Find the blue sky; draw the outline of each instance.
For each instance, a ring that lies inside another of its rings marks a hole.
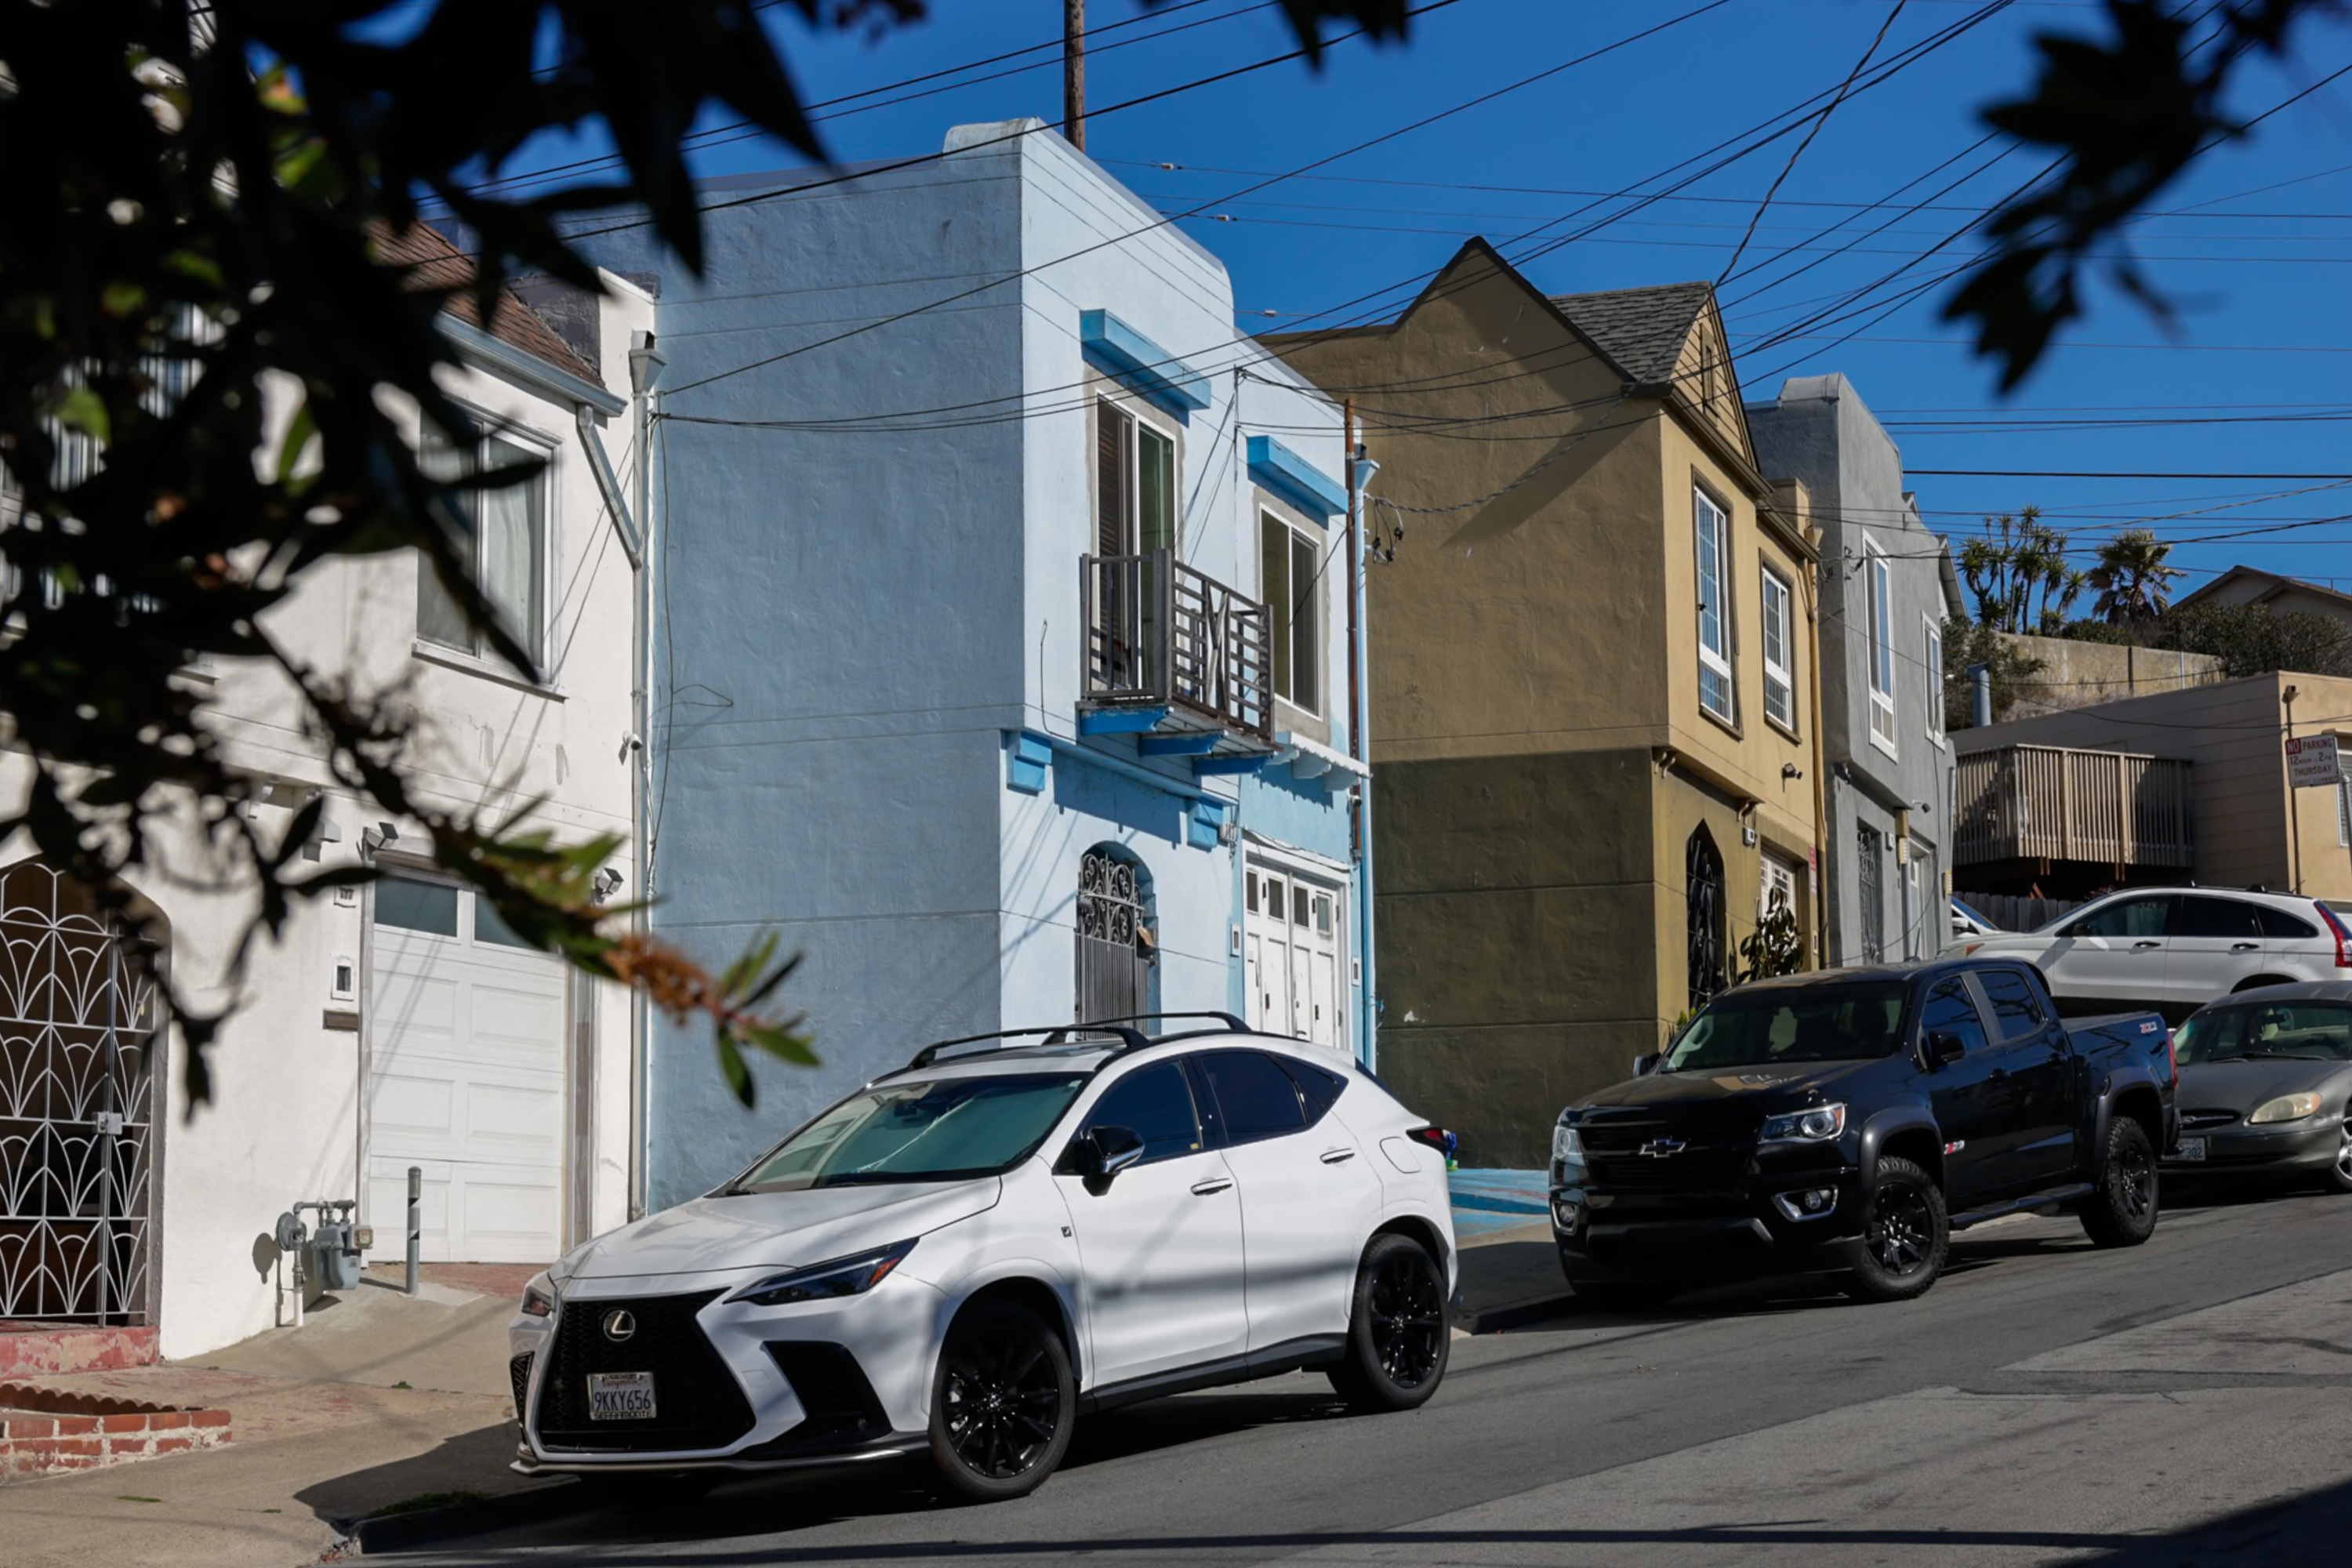
[[[2182,306],[2178,341],[2105,285],[2046,365],[2012,398],[1937,314],[1948,285],[1871,322],[1874,310],[1768,347],[1753,344],[1946,239],[2040,164],[1997,141],[1910,189],[1898,206],[1962,182],[1843,256],[1822,257],[1896,210],[1864,210],[1977,142],[1980,107],[2030,80],[2032,33],[2095,31],[2101,12],[2080,0],[2020,0],[1838,110],[1780,191],[1724,300],[1748,397],[1769,397],[1784,375],[1843,371],[1894,433],[1911,468],[2347,474],[2340,486],[2324,480],[1914,477],[1929,523],[1965,538],[1981,514],[2034,504],[2071,532],[2081,557],[2117,527],[2148,521],[2200,582],[2238,560],[2352,587],[2352,521],[2291,526],[2352,511],[2352,333],[2343,296],[2352,279],[2352,76],[2321,89],[2207,160],[2133,235],[2150,277]],[[1893,9],[1890,0],[1736,0],[1543,81],[1243,197],[1241,191],[1692,11],[1706,0],[1462,0],[1417,19],[1408,45],[1338,44],[1319,72],[1290,62],[1091,120],[1087,151],[1164,211],[1207,206],[1183,226],[1227,261],[1248,330],[1329,323],[1328,309],[1386,288],[1395,301],[1470,236],[1559,237],[1611,209],[1559,223],[1595,194],[1640,186],[1671,166],[1840,83]],[[1796,140],[1793,136],[1527,264],[1538,284],[1557,293],[1717,277]],[[1061,0],[933,0],[929,21],[882,35],[812,37],[784,5],[768,11],[808,100],[838,100],[1059,37]],[[1292,41],[1276,8],[1247,0],[1180,0],[1150,12],[1130,0],[1092,0],[1088,99],[1098,109],[1286,52]],[[1059,53],[1046,48],[974,71],[838,104],[820,126],[837,159],[928,153],[950,124],[1033,114],[1059,121]],[[2307,29],[2295,64],[2244,71],[2232,108],[2250,118],[2352,60],[2352,29]],[[1880,48],[1883,58],[1974,14],[1977,0],[1908,0]],[[711,175],[792,166],[799,160],[771,141],[712,139],[697,168]],[[600,148],[531,148],[529,163],[553,164]],[[1956,260],[1974,248],[1966,236],[1939,253]]]

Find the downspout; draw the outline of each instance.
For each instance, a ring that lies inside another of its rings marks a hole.
[[[1820,630],[1821,563],[1817,558],[1808,576],[1807,609],[1812,657],[1810,662],[1810,689],[1814,810],[1816,838],[1814,859],[1816,891],[1814,952],[1815,968],[1828,968],[1829,912],[1834,902],[1830,851],[1827,795],[1830,782],[1823,746],[1821,667],[1822,655]],[[1818,549],[1819,530],[1809,530]]]
[[[1345,549],[1348,558],[1349,751],[1351,761],[1367,764],[1370,752],[1365,732],[1368,707],[1362,629],[1365,558],[1360,537],[1360,499],[1363,485],[1379,467],[1365,456],[1357,439],[1353,399],[1344,403],[1343,442],[1347,505]],[[1377,1007],[1371,837],[1372,791],[1368,774],[1360,774],[1355,786],[1355,865],[1357,879],[1358,966],[1360,975],[1360,1058],[1367,1068],[1377,1071]]]
[[[649,627],[652,611],[650,446],[654,390],[666,359],[656,351],[655,333],[643,330],[634,332],[628,356],[634,401],[636,518],[643,520],[645,551],[634,560],[636,594],[632,630],[633,734],[635,755],[633,781],[632,829],[637,873],[631,922],[632,933],[642,942],[649,935],[652,862],[649,842],[651,781],[649,697],[652,678]],[[640,1218],[648,1211],[650,1013],[645,991],[636,987],[631,991],[628,1218]]]

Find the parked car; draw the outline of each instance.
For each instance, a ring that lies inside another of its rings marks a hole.
[[[2220,1176],[2315,1176],[2337,1193],[2352,1193],[2352,982],[2322,982],[2258,988],[2202,1008],[2183,1026],[2175,1041],[2179,1068],[2180,1138],[2168,1163],[2179,1169]]]
[[[2037,973],[2020,962],[1948,958],[1921,963],[1831,970],[1741,985],[1714,998],[1663,1056],[1640,1058],[1633,1079],[1588,1097],[1562,1112],[1556,1128],[1550,1181],[1553,1228],[1563,1270],[1579,1295],[1629,1303],[1655,1300],[1682,1286],[1755,1275],[1834,1274],[1861,1300],[1901,1300],[1925,1293],[1942,1271],[1949,1233],[2014,1211],[2074,1209],[2095,1244],[2116,1247],[2145,1242],[2158,1219],[2158,1159],[2170,1142],[2174,1077],[2164,1023],[2149,1011],[2063,1026]]]
[[[2352,977],[2352,903],[2246,889],[2184,888],[2123,890],[2095,900],[2031,932],[1993,934],[1963,942],[1963,953],[2025,959],[2041,969],[2062,1009],[2072,1016],[2152,1006],[2176,1024],[2215,998],[2263,985]]]
[[[1957,898],[1949,899],[1951,928],[1956,941],[1998,933],[2002,930],[1987,917]]]
[[[1441,1132],[1411,1115],[1370,1076],[1327,1050],[1220,1016],[1215,1029],[1152,1037],[1132,1030],[1034,1030],[937,1045],[819,1115],[719,1189],[579,1247],[530,1284],[509,1333],[523,1469],[598,1475],[784,1468],[928,1454],[943,1491],[970,1500],[1018,1497],[1041,1484],[1061,1460],[1079,1413],[1288,1370],[1320,1367],[1347,1403],[1362,1411],[1405,1411],[1429,1399],[1445,1373],[1455,1258]]]

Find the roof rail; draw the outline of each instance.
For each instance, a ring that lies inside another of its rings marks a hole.
[[[1073,1036],[1092,1030],[1117,1037],[1121,1047],[1130,1049],[1150,1045],[1150,1039],[1139,1031],[1112,1025],[1066,1024],[1057,1026],[996,1031],[936,1042],[921,1047],[900,1071],[915,1070],[933,1064],[940,1052],[955,1047],[989,1041],[1013,1041],[1042,1036],[1041,1045],[1052,1046],[1068,1043]]]
[[[1218,1010],[1150,1013],[1120,1016],[1109,1018],[1095,1020],[1076,1027],[1097,1027],[1151,1020],[1191,1019],[1213,1019],[1221,1022],[1235,1032],[1252,1034],[1260,1033],[1233,1013]]]

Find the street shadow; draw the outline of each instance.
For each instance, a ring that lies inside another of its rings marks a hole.
[[[517,1429],[511,1422],[501,1423],[445,1438],[433,1449],[400,1460],[353,1471],[307,1487],[293,1495],[319,1519],[341,1524],[394,1504],[434,1494],[511,1490],[516,1479],[507,1468],[516,1455]]]

